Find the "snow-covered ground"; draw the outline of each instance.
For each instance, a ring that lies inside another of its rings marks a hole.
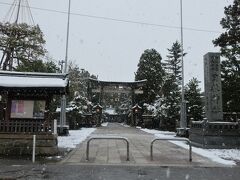
[[[240,161],[240,150],[238,149],[206,149],[194,147],[193,146],[192,151],[195,153],[208,158],[215,162],[220,163],[226,165],[236,165],[236,162],[234,161]],[[176,134],[174,132],[162,131],[146,129],[141,129],[141,130],[151,134],[153,134],[157,137],[162,138],[175,138]],[[170,141],[170,142],[175,144],[186,149],[190,148],[189,147],[185,142],[175,141]]]
[[[124,123],[121,123],[122,126],[126,127],[130,127],[130,126]]]
[[[97,129],[94,128],[82,128],[79,130],[70,130],[69,132],[69,136],[58,136],[58,147],[63,148],[74,148],[83,141],[93,132]]]
[[[63,148],[67,148],[71,149],[76,147],[79,144],[85,140],[90,134],[96,130],[96,128],[82,128],[79,130],[70,130],[69,132],[69,136],[58,136],[58,147]],[[104,128],[105,127],[108,125],[108,122],[105,122],[101,124]]]

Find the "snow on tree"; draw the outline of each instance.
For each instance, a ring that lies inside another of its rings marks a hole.
[[[78,111],[80,113],[85,113],[89,110],[90,112],[89,107],[91,104],[90,100],[88,98],[88,78],[97,78],[93,75],[92,75],[87,71],[83,69],[80,69],[77,65],[72,62],[69,65],[69,71],[68,69],[70,85],[69,89],[70,93],[69,94],[68,99],[71,100],[69,104],[70,109],[74,109]]]
[[[163,82],[162,78],[163,78],[165,72],[164,71],[162,67],[161,61],[162,59],[161,55],[154,49],[148,49],[144,51],[144,52],[141,56],[138,64],[138,68],[136,73],[135,74],[135,81],[147,79],[147,83],[146,84],[143,88],[144,94],[140,97],[142,97],[142,101],[146,103],[153,103],[156,99],[157,96],[161,95],[161,89]]]
[[[176,128],[176,124],[178,120],[179,122],[180,116],[180,107],[181,95],[180,88],[177,81],[176,80],[175,76],[171,74],[169,74],[165,76],[164,84],[162,89],[163,95],[159,100],[160,100],[159,106],[157,111],[157,115],[160,119],[160,129],[167,130],[173,130],[173,132]]]
[[[188,126],[191,122],[191,118],[192,119],[195,121],[199,121],[203,120],[203,100],[201,94],[201,90],[199,87],[199,83],[200,83],[196,78],[192,78],[185,87],[185,98],[187,102],[187,118]]]
[[[41,60],[41,58],[45,55],[46,51],[44,47],[45,41],[43,37],[43,34],[41,30],[38,25],[36,26],[30,26],[24,23],[20,24],[2,23],[0,23],[0,50],[2,51],[2,55],[0,63],[0,69],[5,70],[14,70],[15,66],[17,66],[21,63],[32,62],[36,60]]]
[[[84,97],[80,95],[77,93],[75,93],[75,96],[72,101],[69,102],[69,109],[70,111],[74,111],[80,114],[89,113],[89,106],[93,105],[92,104],[87,98],[88,97]]]
[[[222,56],[226,58],[222,62],[222,82],[223,104],[223,111],[228,112],[240,112],[240,105],[239,107],[240,101],[240,60],[240,0],[234,0],[232,5],[226,6],[224,12],[225,16],[220,23],[225,31],[216,39],[213,42],[215,46],[219,46]]]

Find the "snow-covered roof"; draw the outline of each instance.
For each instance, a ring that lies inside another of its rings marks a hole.
[[[34,87],[54,87],[63,88],[67,86],[68,84],[68,79],[66,78],[66,74],[45,73],[40,73],[20,72],[14,72],[0,71],[0,87],[11,88],[11,87],[15,88]]]
[[[98,104],[94,106],[93,105],[93,109],[98,108],[96,107],[102,108],[104,108],[100,105]]]
[[[142,109],[142,107],[140,107],[137,103],[136,105],[132,107],[132,109],[139,108],[137,109]]]

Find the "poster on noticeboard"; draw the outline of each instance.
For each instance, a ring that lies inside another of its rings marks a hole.
[[[12,100],[11,107],[11,118],[31,118],[42,119],[44,118],[45,106],[45,101],[41,100],[43,101],[23,100]]]

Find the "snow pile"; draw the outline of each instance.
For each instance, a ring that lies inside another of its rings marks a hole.
[[[126,127],[130,127],[130,126],[124,123],[121,123],[122,126]]]
[[[240,150],[238,149],[209,149],[209,151],[213,153],[217,156],[221,157],[221,158],[229,160],[235,160],[240,161]]]
[[[108,123],[109,122],[105,122],[101,124],[101,126],[106,127],[107,127]]]
[[[151,129],[140,129],[143,131],[148,133],[153,134],[158,137],[161,138],[173,138],[177,135],[176,134],[175,132],[166,131],[162,131]]]
[[[192,151],[195,153],[208,158],[215,162],[220,163],[226,165],[236,165],[236,163],[234,160],[240,161],[240,150],[236,149],[206,149],[194,147],[192,147]],[[148,133],[153,134],[157,137],[162,138],[175,138],[176,136],[176,134],[174,132],[162,131],[146,129],[140,129],[143,131]],[[186,149],[189,149],[189,147],[185,142],[177,141],[169,141],[172,143]]]
[[[74,148],[79,144],[85,140],[90,134],[96,130],[95,128],[82,128],[79,130],[70,130],[69,132],[69,136],[58,136],[58,147],[63,148]]]

